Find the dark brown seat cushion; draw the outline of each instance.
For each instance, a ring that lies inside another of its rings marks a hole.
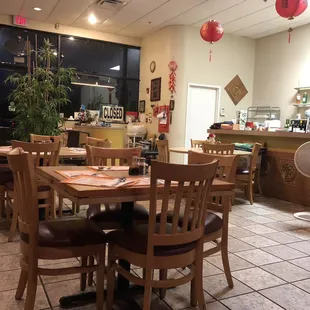
[[[101,244],[106,242],[106,236],[104,232],[95,225],[92,221],[85,219],[75,219],[71,220],[60,220],[40,222],[39,224],[38,235],[39,233],[38,240],[39,246],[44,247],[79,247],[89,245]],[[21,233],[21,240],[27,243],[29,242],[29,238],[28,234]]]
[[[223,222],[221,218],[215,214],[213,213],[208,213],[206,218],[205,225],[205,235],[207,235],[217,231],[221,229],[223,225]],[[167,214],[167,221],[170,223],[172,223],[173,219],[173,211],[168,211]],[[183,222],[183,215],[182,213],[179,219],[179,226],[182,226]],[[158,214],[157,216],[157,220],[159,223],[161,214]]]
[[[42,186],[38,186],[38,192],[50,191],[48,190],[52,189],[47,185],[40,185]],[[6,189],[10,191],[14,191],[14,182],[10,182],[6,184]]]
[[[123,230],[116,230],[111,232],[107,234],[107,238],[109,243],[113,243],[120,247],[136,253],[143,254],[147,254],[148,232],[148,225],[144,224],[140,225],[136,225],[129,229]],[[169,246],[154,246],[154,256],[171,256],[183,254],[191,251],[196,247],[196,243],[194,242],[187,244],[183,245]],[[171,231],[172,225],[168,223],[166,229],[168,235]],[[160,225],[156,224],[155,232],[159,232]]]
[[[121,223],[119,222],[121,222],[124,215],[120,209],[115,206],[111,206],[109,209],[105,209],[101,211],[100,210],[100,206],[98,205],[90,205],[87,211],[87,218],[90,219],[96,223],[115,222]],[[136,221],[143,221],[147,222],[149,218],[149,212],[143,206],[136,204],[134,207],[133,216],[133,220]]]
[[[7,184],[8,183],[13,181],[13,176],[11,170],[8,168],[0,168],[0,186],[3,186]]]

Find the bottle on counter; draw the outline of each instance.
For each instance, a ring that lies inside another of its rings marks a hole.
[[[296,104],[300,104],[301,102],[301,96],[299,92],[298,92],[296,96]]]
[[[306,91],[303,96],[302,103],[305,104],[308,102],[308,96]]]

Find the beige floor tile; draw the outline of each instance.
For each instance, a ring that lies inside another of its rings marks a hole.
[[[67,281],[57,282],[44,285],[48,296],[51,303],[53,307],[58,306],[59,306],[59,299],[64,296],[69,296],[75,294],[80,293],[80,283],[79,279],[74,279],[76,280],[71,280]],[[92,288],[88,288],[85,290],[89,291],[90,290],[95,290]]]
[[[243,241],[250,244],[251,245],[258,248],[270,246],[274,246],[279,244],[279,243],[272,240],[268,239],[261,235],[255,235],[255,236],[240,238],[239,240]]]
[[[20,261],[21,255],[17,254],[12,255],[0,256],[0,271],[2,271],[18,269],[20,268]],[[1,250],[1,245],[0,247],[0,252]]]
[[[254,267],[254,265],[253,265],[245,260],[244,260],[237,256],[233,254],[228,254],[229,262],[231,271],[241,270],[244,269]],[[220,269],[224,271],[221,257],[207,257],[206,260]]]
[[[295,282],[292,284],[300,288],[309,293],[310,293],[310,279],[305,279],[307,280],[297,281],[299,282]]]
[[[295,227],[284,222],[274,222],[272,223],[266,223],[265,226],[274,230],[273,231],[269,233],[271,233],[275,231],[287,231],[296,229],[297,228],[293,228]]]
[[[277,231],[273,229],[265,226],[266,225],[255,224],[257,225],[246,226],[245,229],[246,229],[260,235],[262,234],[273,233]],[[271,224],[270,222],[269,224]]]
[[[254,247],[244,242],[234,238],[230,237],[228,241],[228,251],[232,253],[254,249]]]
[[[310,301],[310,295],[302,290],[290,284],[286,284],[288,285],[284,285],[264,290],[263,289],[260,293],[276,303],[282,307],[287,310],[304,310],[309,309]]]
[[[281,259],[277,257],[263,251],[259,249],[256,249],[252,250],[240,252],[234,254],[249,262],[257,266],[265,265],[268,264],[282,261]]]
[[[238,280],[255,290],[259,290],[279,285],[286,283],[281,279],[257,267],[256,268],[252,268],[233,272],[232,274],[234,278],[238,279]]]
[[[176,310],[188,308],[191,306],[190,303],[190,284],[188,284],[167,290],[166,296],[164,300],[172,309]],[[208,303],[216,300],[210,296],[210,295],[205,292],[205,302]]]
[[[235,209],[234,207],[231,213],[231,214],[246,218],[249,217],[255,216],[256,215],[248,210],[245,210],[241,208],[237,207]]]
[[[245,218],[243,218],[239,216],[233,215],[233,214],[229,216],[229,221],[230,223],[240,227],[244,227],[256,224],[256,223]]]
[[[247,219],[259,224],[264,224],[274,222],[276,222],[276,220],[263,216],[259,215],[254,215],[256,216],[248,217],[247,218]]]
[[[302,240],[294,236],[289,234],[286,232],[276,232],[278,233],[265,234],[264,237],[265,237],[272,240],[280,243],[283,244],[291,243],[300,241]]]
[[[209,263],[208,261],[204,260],[203,267],[203,277],[219,274],[222,274],[223,272],[222,270]],[[221,256],[218,256],[214,258],[221,260]]]
[[[206,251],[215,247],[215,244],[211,242],[206,242],[208,243],[204,243],[204,251]],[[218,256],[222,254],[220,252],[217,252],[211,256]]]
[[[20,270],[18,269],[15,270],[5,271],[0,272],[0,291],[3,291],[15,289],[17,288],[20,275]],[[40,281],[38,277],[38,286],[40,283]]]
[[[263,250],[284,260],[296,259],[298,258],[305,257],[306,255],[306,254],[291,248],[289,246],[285,245],[279,245],[277,246],[273,246],[264,248]]]
[[[207,305],[207,310],[227,310],[228,308],[224,306],[224,305],[217,301],[218,302],[212,302],[208,304]],[[197,310],[199,309],[198,306],[197,307],[193,307],[185,309],[183,310]]]
[[[77,260],[77,258],[70,258],[68,259],[51,260],[39,260],[39,261],[38,265],[41,266],[51,265],[56,264],[61,264],[71,262],[76,262]]]
[[[290,225],[294,227],[295,230],[300,229],[306,228],[310,228],[310,222],[306,221],[298,220],[299,219],[294,219],[292,220],[283,222]]]
[[[20,254],[20,246],[19,242],[11,242],[9,243],[5,242],[7,243],[2,243],[0,246],[0,256],[15,254]]]
[[[75,279],[79,279],[80,278],[80,274],[69,274],[69,275],[49,276],[41,276],[41,277],[43,284],[52,283],[62,281]],[[63,268],[76,267],[80,266],[80,264],[77,260],[75,261],[57,264],[43,266],[46,268],[52,269],[59,268]]]
[[[289,244],[288,246],[302,252],[307,254],[310,255],[310,241],[301,241],[303,242],[293,243]]]
[[[253,290],[248,287],[242,283],[235,279],[233,279],[234,283],[234,287],[229,289],[226,278],[224,274],[221,274],[203,278],[204,284],[204,289],[211,295],[218,300],[251,292]]]
[[[235,238],[248,237],[253,236],[256,234],[252,232],[243,228],[239,227],[235,226],[237,227],[233,227],[229,228],[228,233],[231,236]]]
[[[252,293],[251,293],[240,296],[229,298],[222,301],[229,309],[234,310],[279,310],[283,309],[263,296],[256,292]]]
[[[310,258],[308,255],[307,257],[291,260],[290,259],[290,263],[291,263],[302,268],[307,270],[310,271]]]
[[[289,215],[277,213],[273,213],[275,214],[269,214],[268,217],[269,218],[273,219],[277,221],[288,221],[293,219],[294,218],[293,215]]]
[[[9,290],[11,291],[0,292],[0,309],[3,310],[24,310],[25,302],[25,297],[21,300],[17,301],[16,299],[15,301],[15,290]],[[44,292],[42,286],[38,286],[34,310],[45,309],[49,309],[49,306],[48,301]]]
[[[0,230],[0,243],[6,243],[8,242],[9,230],[7,229],[3,230]],[[13,239],[14,242],[16,242],[20,240],[20,235],[19,231],[17,231]]]
[[[261,266],[261,268],[282,279],[288,282],[292,282],[310,278],[310,272],[308,272],[303,269],[288,262],[278,262],[280,263],[276,263],[264,266]]]
[[[305,240],[310,240],[310,230],[306,229],[300,229],[298,230],[292,230],[285,232],[288,234],[300,239]]]
[[[257,215],[259,215],[263,216],[267,215],[267,217],[271,217],[271,215],[275,215],[274,211],[269,210],[262,208],[252,208],[254,209],[249,210],[253,213]]]

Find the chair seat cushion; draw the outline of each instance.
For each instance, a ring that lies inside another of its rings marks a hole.
[[[7,184],[8,183],[13,181],[13,175],[10,169],[8,168],[2,168],[1,166],[0,171],[0,186],[3,186]]]
[[[148,234],[148,225],[143,224],[141,225],[136,225],[129,229],[123,230],[116,230],[109,233],[107,235],[108,242],[112,243],[120,247],[133,252],[141,254],[147,254]],[[178,255],[190,252],[192,250],[196,247],[196,243],[194,242],[187,244],[183,245],[169,246],[154,246],[154,256],[171,256]],[[168,223],[166,229],[167,234],[171,233],[172,225]],[[156,232],[159,232],[160,225],[157,222],[155,229]]]
[[[38,192],[50,191],[49,190],[51,189],[50,186],[46,185],[42,185],[38,186]],[[6,189],[10,191],[14,191],[14,182],[10,182],[6,184]]]
[[[87,218],[90,219],[96,223],[105,222],[121,222],[121,219],[122,221],[124,215],[120,208],[116,206],[110,206],[109,208],[102,210],[100,210],[100,205],[90,205],[87,211]],[[145,221],[147,222],[149,218],[149,211],[142,206],[137,204],[134,207],[133,216],[133,220],[136,221]]]
[[[206,218],[205,225],[205,235],[207,235],[217,231],[221,229],[223,225],[223,220],[217,215],[213,213],[208,213]],[[173,211],[168,211],[167,214],[167,221],[168,223],[172,223],[173,219]],[[179,220],[179,226],[182,226],[183,224],[183,213],[181,213]],[[157,216],[157,220],[159,223],[161,214],[158,214]],[[189,226],[190,224],[190,219],[189,221]]]
[[[101,244],[106,242],[106,236],[104,232],[100,229],[91,221],[87,219],[74,219],[70,220],[66,220],[44,221],[39,223],[38,235],[38,240],[39,246],[44,247],[79,247],[88,245],[92,245]],[[29,238],[28,234],[21,233],[21,240],[27,243],[29,242]]]
[[[249,174],[249,169],[245,168],[246,169],[238,168],[236,172],[237,175],[244,175]]]

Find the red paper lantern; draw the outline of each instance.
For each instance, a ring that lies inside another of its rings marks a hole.
[[[300,15],[307,9],[308,5],[308,0],[277,0],[275,5],[277,13],[282,17],[291,20]]]
[[[218,22],[214,20],[210,20],[202,25],[200,32],[202,39],[212,44],[213,43],[218,42],[223,37],[224,33],[224,31],[222,25]]]

